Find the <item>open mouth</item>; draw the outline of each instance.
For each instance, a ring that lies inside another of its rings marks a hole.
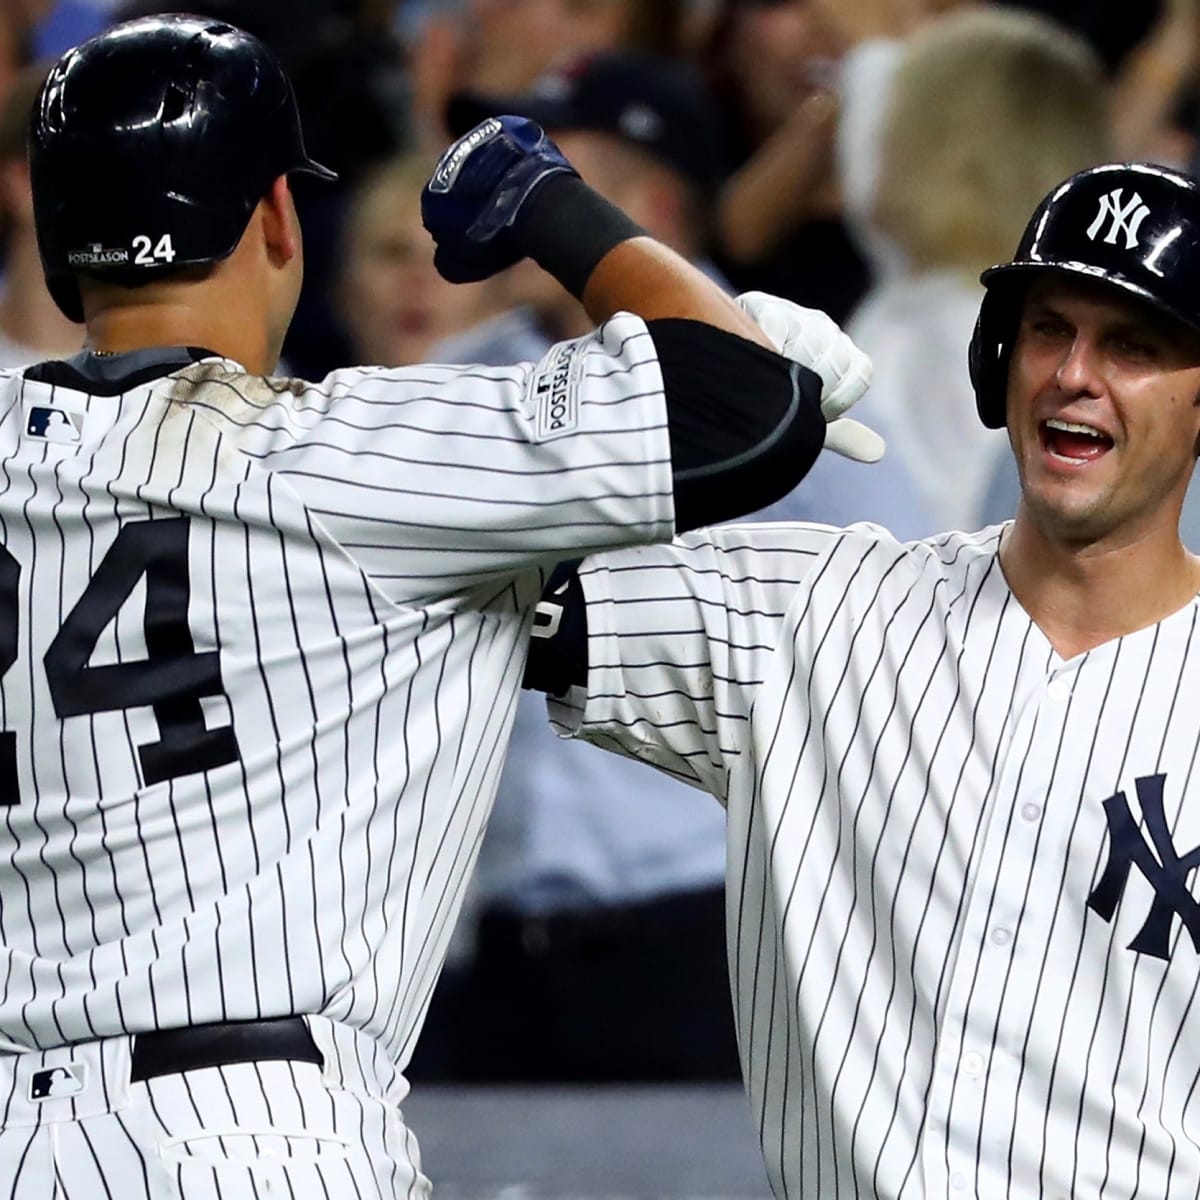
[[[1085,424],[1050,418],[1041,423],[1040,430],[1043,447],[1051,457],[1063,463],[1080,465],[1095,461],[1107,453],[1114,445],[1112,438],[1095,428]]]

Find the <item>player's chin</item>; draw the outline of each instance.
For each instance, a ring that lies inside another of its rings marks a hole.
[[[1092,543],[1106,536],[1121,519],[1111,500],[1109,488],[1100,486],[1085,486],[1082,480],[1057,478],[1040,487],[1035,480],[1027,479],[1023,493],[1024,507],[1040,528],[1056,540],[1072,543]]]
[[[1054,453],[1039,443],[1034,443],[1026,457],[1022,473],[1025,489],[1039,491],[1068,509],[1090,507],[1105,493],[1111,490],[1120,468],[1120,452],[1115,448],[1109,448],[1097,455],[1084,459],[1072,459]]]

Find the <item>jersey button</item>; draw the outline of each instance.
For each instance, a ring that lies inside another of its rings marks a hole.
[[[1047,688],[1047,696],[1056,702],[1064,702],[1069,699],[1071,692],[1071,687],[1067,680],[1060,678],[1056,678],[1050,682]]]
[[[1012,938],[1011,932],[1007,928],[998,927],[993,930],[991,934],[991,940],[993,944],[999,947],[1003,947],[1008,945]]]
[[[955,1172],[951,1177],[951,1185],[954,1190],[959,1191],[964,1191],[968,1186],[968,1181],[966,1176],[961,1172]]]
[[[1042,810],[1040,806],[1034,803],[1025,803],[1021,809],[1021,815],[1023,819],[1029,822],[1034,822],[1038,820],[1042,814]]]
[[[975,1078],[982,1074],[984,1067],[984,1062],[983,1058],[979,1053],[973,1052],[969,1052],[962,1057],[961,1066],[964,1074],[971,1078]]]

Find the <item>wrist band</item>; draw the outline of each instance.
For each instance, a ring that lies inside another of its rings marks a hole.
[[[562,173],[552,176],[539,186],[520,208],[512,229],[514,243],[577,298],[581,297],[591,273],[602,258],[618,244],[631,238],[645,235],[645,231],[620,210],[602,197],[577,176]]]

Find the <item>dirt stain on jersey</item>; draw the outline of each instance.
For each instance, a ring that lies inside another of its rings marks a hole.
[[[251,420],[261,416],[264,410],[277,407],[282,402],[290,410],[293,401],[303,396],[310,386],[300,379],[251,375],[223,360],[196,363],[170,376],[171,388],[167,399],[179,405],[201,404],[205,407],[216,409],[235,421]]]

